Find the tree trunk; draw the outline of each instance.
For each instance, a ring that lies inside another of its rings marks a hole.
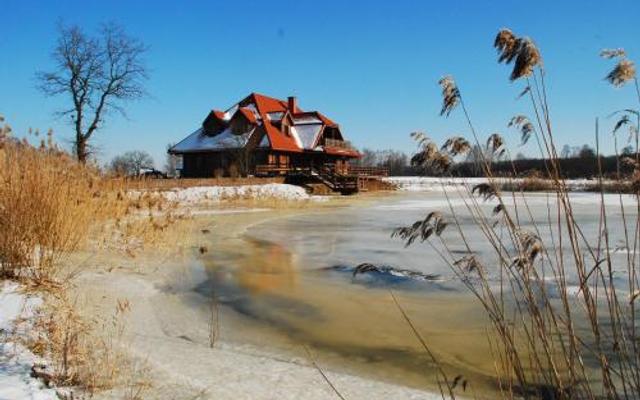
[[[77,135],[76,137],[76,141],[75,145],[76,149],[76,154],[78,161],[84,164],[86,163],[88,154],[87,146],[87,142],[86,138],[82,135]]]

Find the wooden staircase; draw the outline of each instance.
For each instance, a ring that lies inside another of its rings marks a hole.
[[[320,182],[334,192],[338,192],[342,194],[351,194],[359,192],[359,181],[358,176],[346,174],[337,173],[334,169],[329,166],[318,168],[313,167],[307,168],[298,168],[290,171],[288,177],[295,181],[314,182]]]

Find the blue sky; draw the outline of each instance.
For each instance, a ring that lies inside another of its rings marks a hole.
[[[446,73],[455,76],[477,128],[484,136],[501,131],[516,150],[534,154],[534,147],[517,148],[518,136],[505,126],[512,115],[531,112],[527,102],[515,100],[524,84],[508,82],[509,68],[497,63],[492,39],[500,27],[511,27],[517,34],[531,36],[541,49],[549,79],[549,96],[557,141],[574,145],[594,142],[594,118],[605,117],[616,109],[639,106],[631,86],[615,90],[602,81],[612,64],[597,57],[601,48],[624,47],[631,58],[640,61],[640,1],[439,1],[268,1],[201,1],[26,1],[2,0],[3,25],[0,34],[0,111],[19,135],[31,128],[54,129],[58,141],[71,138],[71,127],[52,114],[63,106],[64,98],[46,98],[35,89],[34,73],[51,68],[50,53],[55,43],[57,19],[95,31],[101,22],[115,21],[151,47],[147,57],[151,77],[148,84],[149,97],[128,105],[128,120],[113,114],[106,127],[94,135],[102,163],[125,150],[139,149],[150,152],[161,167],[167,142],[176,142],[197,128],[211,108],[226,108],[252,91],[278,97],[296,95],[302,108],[320,110],[341,124],[344,134],[359,147],[411,151],[414,146],[408,134],[420,129],[439,141],[453,134],[469,135],[459,112],[446,119],[439,117],[440,97],[437,80]],[[603,150],[612,150],[610,136],[603,136]],[[608,130],[615,122],[605,118],[601,124]]]

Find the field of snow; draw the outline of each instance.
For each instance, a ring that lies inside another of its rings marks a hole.
[[[302,187],[286,184],[271,183],[262,185],[224,186],[209,186],[182,188],[177,188],[161,192],[165,199],[183,204],[194,204],[206,202],[217,202],[227,199],[272,199],[292,201],[308,200],[312,198]]]
[[[58,399],[55,390],[44,387],[40,381],[30,376],[31,368],[34,364],[43,362],[22,345],[12,340],[12,334],[23,335],[27,333],[17,328],[14,321],[31,317],[35,309],[40,305],[40,298],[28,296],[20,292],[17,283],[0,282],[0,400],[49,400]]]
[[[453,190],[464,185],[468,185],[473,186],[487,181],[486,178],[435,177],[423,177],[413,176],[411,177],[388,177],[383,180],[394,184],[402,191],[434,191]],[[569,190],[576,191],[585,190],[588,186],[596,184],[595,180],[581,179],[575,179],[573,180],[565,180]],[[499,182],[511,182],[515,183],[523,181],[519,178],[514,179],[504,178],[495,178]]]

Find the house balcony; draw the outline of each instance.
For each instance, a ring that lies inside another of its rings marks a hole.
[[[324,141],[324,146],[327,147],[332,148],[336,148],[356,151],[355,147],[353,146],[352,145],[350,141],[346,141],[333,139],[326,138]]]

